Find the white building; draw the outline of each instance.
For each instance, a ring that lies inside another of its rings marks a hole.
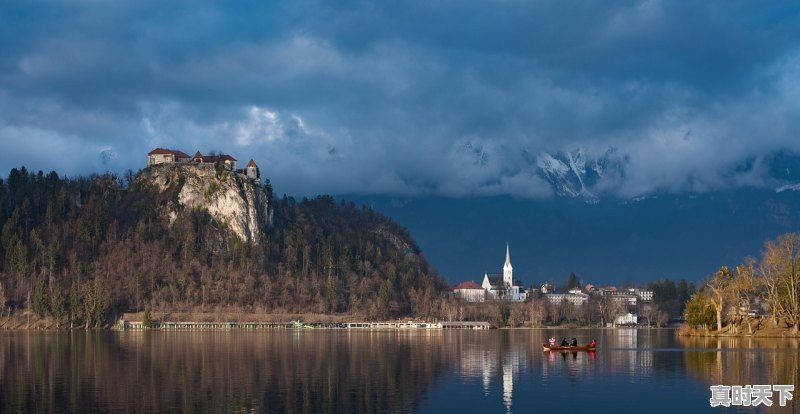
[[[482,286],[485,291],[488,298],[497,299],[501,298],[512,301],[525,301],[527,297],[527,292],[518,279],[513,278],[513,268],[510,261],[510,250],[507,244],[506,260],[504,265],[502,274],[486,273],[483,281]]]
[[[454,293],[455,297],[465,300],[469,302],[483,302],[485,298],[485,290],[479,285],[473,281],[469,281],[461,283],[454,288]]]
[[[654,293],[653,291],[635,288],[629,289],[629,293],[630,292],[635,295],[643,302],[649,302],[653,300]]]
[[[565,301],[568,303],[578,306],[580,306],[588,303],[588,295],[579,291],[575,292],[571,291],[570,293],[556,293],[544,294],[543,296],[548,302],[557,304]]]
[[[628,313],[624,315],[620,315],[616,317],[615,322],[616,325],[634,325],[638,323],[638,318],[636,314],[630,313]]]
[[[600,290],[601,296],[606,298],[612,301],[621,303],[625,305],[632,306],[636,306],[639,298],[636,294],[630,291],[618,291],[606,288]]]

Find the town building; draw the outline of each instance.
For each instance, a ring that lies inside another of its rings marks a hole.
[[[513,277],[513,268],[510,261],[510,250],[507,243],[506,259],[502,274],[496,273],[486,273],[483,280],[482,286],[486,293],[486,297],[493,299],[503,299],[511,301],[525,301],[527,297],[527,290],[521,284],[520,280]]]
[[[650,290],[641,289],[635,288],[631,288],[633,289],[629,289],[629,292],[634,294],[643,302],[650,302],[653,300],[654,292]]]
[[[619,291],[614,287],[607,287],[599,289],[600,296],[607,299],[612,301],[621,303],[628,306],[636,306],[639,298],[637,295],[632,292],[626,291]]]
[[[636,306],[640,303],[644,303],[651,302],[654,294],[653,291],[635,288],[622,291],[618,291],[615,287],[608,287],[599,289],[599,293],[603,297],[613,301],[622,303],[629,306]]]
[[[467,281],[457,285],[454,289],[454,293],[455,297],[461,299],[465,300],[469,302],[483,302],[485,299],[485,289],[473,281]]]
[[[638,324],[638,315],[631,313],[625,313],[627,314],[617,316],[615,320],[615,325],[632,326]]]
[[[551,303],[556,304],[564,302],[569,303],[576,306],[581,306],[587,304],[589,295],[581,292],[579,289],[574,289],[567,293],[553,293],[543,294],[544,299]]]

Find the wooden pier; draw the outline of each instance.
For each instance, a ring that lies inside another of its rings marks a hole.
[[[148,329],[171,330],[256,330],[275,329],[342,329],[375,330],[393,329],[402,330],[431,329],[462,329],[477,330],[490,329],[490,324],[486,322],[418,322],[414,321],[394,322],[354,322],[332,323],[303,323],[298,321],[282,322],[180,322],[154,321],[150,323],[150,327],[146,328],[142,322],[136,322],[120,320],[116,327],[121,330],[139,330]]]

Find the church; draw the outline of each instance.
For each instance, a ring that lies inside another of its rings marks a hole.
[[[527,290],[521,284],[520,280],[513,277],[513,268],[510,261],[510,250],[507,243],[506,258],[503,268],[503,273],[486,273],[481,286],[485,290],[487,299],[503,299],[511,301],[525,301],[527,296]]]

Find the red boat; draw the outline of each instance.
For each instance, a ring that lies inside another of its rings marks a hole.
[[[554,346],[551,347],[549,344],[543,344],[543,352],[554,351],[595,351],[596,347],[594,346]]]

